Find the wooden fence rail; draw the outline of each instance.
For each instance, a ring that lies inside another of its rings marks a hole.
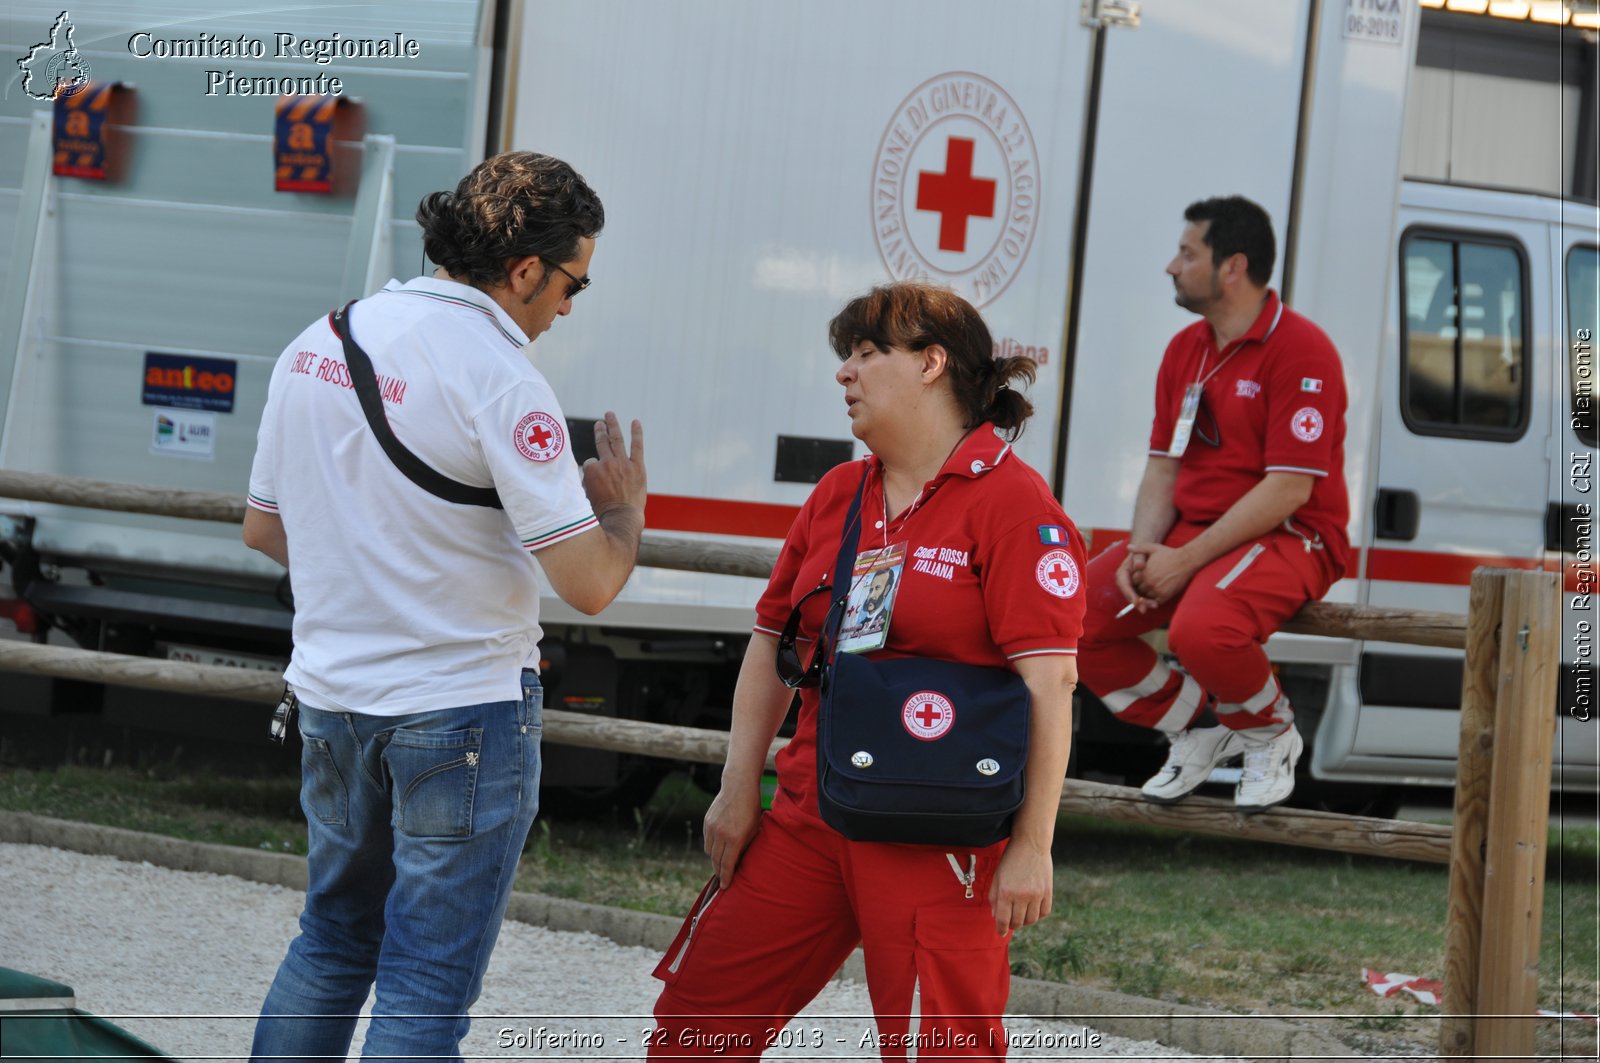
[[[227,493],[135,485],[0,469],[0,497],[95,509],[238,524],[242,523],[246,506],[242,497]],[[776,547],[697,541],[647,534],[639,554],[639,564],[667,569],[767,578],[777,557]]]
[[[1283,808],[1247,817],[1234,812],[1231,801],[1193,796],[1180,805],[1166,806],[1146,803],[1135,789],[1069,778],[1061,804],[1066,812],[1351,853],[1448,863],[1452,830],[1448,827]],[[283,679],[270,673],[21,642],[0,641],[0,670],[197,695],[230,698],[265,706],[276,704],[283,691]],[[725,760],[729,740],[726,732],[603,717],[548,708],[544,714],[544,738],[551,743],[719,765]],[[780,738],[769,753],[768,761],[786,742]],[[266,733],[268,714],[262,711],[262,734]]]

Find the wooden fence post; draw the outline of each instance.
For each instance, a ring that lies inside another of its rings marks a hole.
[[[1473,1042],[1478,1055],[1506,1059],[1532,1059],[1534,1044],[1554,733],[1561,643],[1560,592],[1556,574],[1539,572],[1507,573],[1501,618],[1500,663],[1484,875],[1482,938],[1477,997],[1478,1023]]]
[[[1455,795],[1445,948],[1443,1007],[1439,1036],[1440,1055],[1448,1059],[1468,1059],[1474,1055],[1474,1035],[1482,922],[1483,866],[1494,742],[1495,702],[1500,664],[1500,624],[1505,591],[1505,572],[1480,567],[1472,575],[1467,624],[1467,642],[1463,681],[1459,753]]]

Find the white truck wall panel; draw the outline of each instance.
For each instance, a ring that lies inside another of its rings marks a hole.
[[[7,175],[0,172],[0,250],[9,251],[16,237],[20,178],[20,165],[16,181],[7,181]],[[10,253],[0,253],[0,291],[4,290],[10,270]],[[4,165],[7,157],[6,151],[0,151],[0,170],[12,169]],[[0,138],[4,138],[6,130],[0,125]],[[22,148],[18,145],[15,153],[21,156]]]
[[[1163,270],[1176,251],[1186,205],[1200,198],[1238,193],[1258,201],[1270,214],[1281,239],[1290,193],[1305,27],[1304,5],[1270,0],[1243,0],[1198,4],[1175,0],[1145,2],[1140,28],[1109,30],[1101,104],[1064,493],[1067,513],[1083,528],[1127,529],[1147,456],[1156,372],[1168,340],[1196,318],[1174,304],[1172,282]]]
[[[52,178],[55,209],[46,233],[50,252],[35,263],[36,318],[28,323],[0,442],[0,465],[31,471],[241,493],[245,488],[270,367],[283,346],[313,318],[336,304],[350,235],[351,199],[274,192],[271,155],[274,96],[206,96],[207,69],[231,69],[241,77],[338,75],[364,108],[364,131],[396,137],[393,274],[410,277],[421,265],[420,235],[412,217],[422,194],[452,185],[482,156],[481,135],[466,119],[482,95],[477,2],[368,3],[287,10],[180,0],[159,6],[95,3],[71,5],[74,41],[97,79],[133,83],[137,99],[129,172],[120,184]],[[190,569],[275,575],[278,567],[242,547],[233,526],[7,503],[7,511],[40,513],[37,545],[59,553]],[[213,460],[188,460],[151,454],[154,408],[139,401],[146,350],[236,360],[235,410],[217,414]],[[8,251],[21,223],[32,234],[34,219],[15,218],[31,115],[48,107],[21,92],[19,72],[9,62],[0,77],[10,88],[0,95],[0,234]],[[421,42],[416,60],[337,60],[327,65],[272,57],[274,35],[384,37],[400,29]],[[132,33],[191,39],[202,30],[219,37],[244,36],[265,42],[268,58],[137,58],[127,48]],[[62,6],[26,1],[10,5],[0,28],[0,53],[18,56],[46,37]],[[360,166],[358,153],[340,162]]]
[[[923,91],[928,130],[904,167],[943,173],[945,129],[976,141],[974,175],[998,178],[1001,139],[1026,120],[1008,162],[1034,179],[1012,187],[1011,214],[1030,214],[1027,255],[1007,260],[1009,284],[982,308],[996,339],[1050,351],[1030,395],[1039,412],[1018,449],[1036,467],[1048,471],[1060,388],[1059,361],[1089,40],[1074,4],[1024,2],[999,9],[951,2],[756,4],[725,0],[684,5],[615,2],[526,4],[510,147],[551,152],[573,162],[603,197],[609,217],[591,268],[596,283],[535,347],[534,361],[551,380],[569,416],[593,416],[609,408],[646,423],[652,494],[800,505],[811,485],[774,482],[774,448],[779,434],[851,439],[825,327],[847,299],[891,278],[873,231],[905,220],[931,261],[961,261],[934,249],[936,220],[891,200],[910,194],[894,182],[885,201],[875,160],[897,120],[915,134],[901,107],[920,85],[949,74]],[[937,94],[964,82],[992,82],[1014,101],[997,136],[943,119],[962,110]],[[759,582],[716,583],[699,576],[708,603],[729,608],[729,628],[748,625]],[[631,619],[630,607],[674,596],[685,576],[640,569],[614,610]],[[1006,238],[999,220],[972,219],[970,246]],[[581,103],[561,94],[566,85],[579,86]]]

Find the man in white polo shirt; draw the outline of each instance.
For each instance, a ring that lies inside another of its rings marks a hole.
[[[455,1059],[505,911],[517,864],[537,808],[542,695],[537,674],[539,569],[562,600],[591,615],[613,601],[636,563],[646,492],[642,429],[636,420],[627,440],[614,413],[594,425],[597,459],[572,461],[565,417],[552,390],[522,350],[562,316],[589,282],[587,271],[605,215],[599,199],[570,165],[548,156],[513,151],[483,161],[453,191],[429,194],[416,212],[435,275],[400,283],[312,324],[285,349],[273,372],[250,482],[244,542],[289,567],[295,590],[294,651],[286,677],[297,697],[304,748],[302,802],[309,824],[309,889],[299,928],[266,999],[252,1049],[256,1058],[344,1057],[369,989],[376,993],[365,1054]],[[404,447],[445,477],[499,496],[476,505],[447,501],[412,482],[386,455],[356,396],[342,338],[346,331],[370,357],[386,421]]]

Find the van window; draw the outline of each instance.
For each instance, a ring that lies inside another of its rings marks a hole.
[[[1402,242],[1402,304],[1404,319],[1400,396],[1403,419],[1414,433],[1510,441],[1523,435],[1529,416],[1524,269],[1519,248],[1507,243],[1408,233]]]
[[[1570,360],[1571,425],[1579,440],[1590,447],[1597,446],[1596,403],[1599,399],[1595,358],[1596,333],[1600,329],[1600,251],[1592,247],[1576,247],[1568,254],[1567,271],[1568,341]]]

